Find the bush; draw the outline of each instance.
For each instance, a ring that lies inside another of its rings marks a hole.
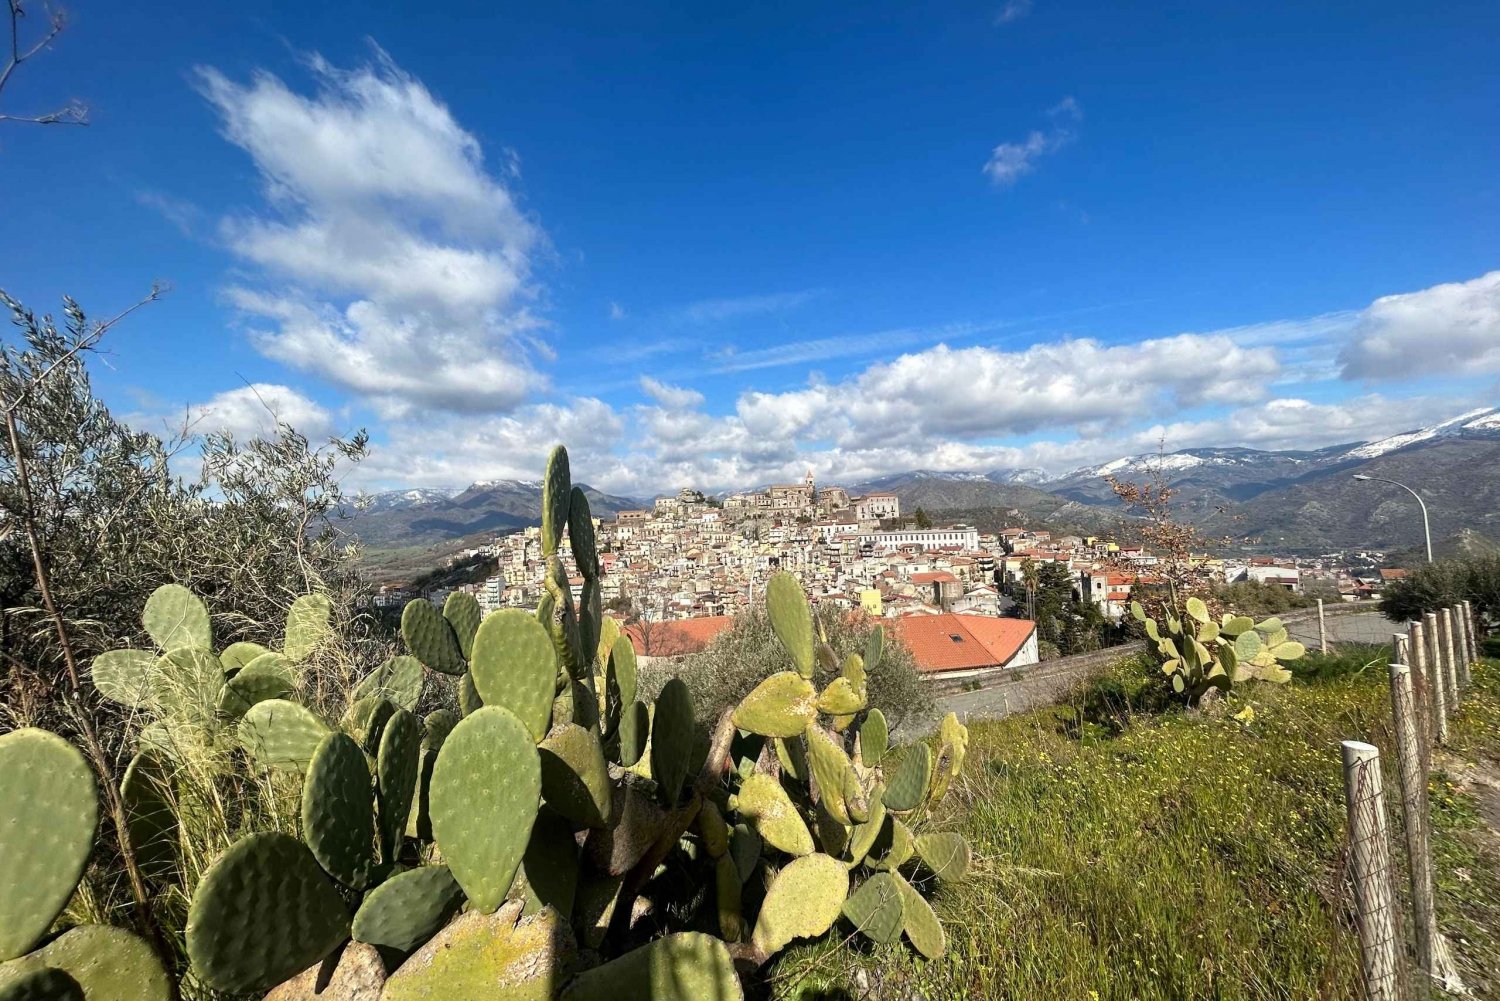
[[[1316,604],[1316,599],[1305,594],[1296,593],[1279,586],[1253,581],[1242,581],[1219,586],[1213,589],[1213,599],[1224,608],[1234,609],[1238,614],[1252,616],[1258,620],[1296,609],[1311,607]]]
[[[723,710],[740,702],[761,681],[774,672],[795,669],[783,646],[775,640],[763,603],[737,617],[731,627],[717,637],[706,649],[679,662],[657,661],[642,669],[641,686],[652,698],[671,677],[681,677],[692,691],[697,720],[716,720]],[[934,709],[933,698],[921,678],[910,651],[887,629],[881,663],[868,676],[868,705],[883,711],[892,731],[929,715]],[[849,653],[862,653],[874,621],[829,605],[816,608],[815,619],[827,631],[828,641],[840,660]],[[838,675],[819,664],[815,680],[820,689]]]
[[[1470,600],[1476,615],[1490,621],[1500,615],[1500,556],[1480,556],[1467,558],[1442,560],[1423,566],[1407,577],[1394,581],[1386,587],[1380,609],[1387,618],[1397,622],[1411,621],[1422,614]]]

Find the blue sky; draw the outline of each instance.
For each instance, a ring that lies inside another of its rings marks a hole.
[[[38,309],[69,293],[103,316],[165,279],[173,291],[113,333],[96,381],[115,407],[153,425],[182,416],[252,434],[272,410],[318,434],[369,426],[377,447],[353,482],[372,488],[536,475],[552,441],[568,443],[581,478],[623,493],[755,484],[816,469],[821,479],[851,481],[895,469],[1037,466],[1058,470],[1131,452],[1209,444],[1300,447],[1373,437],[1496,402],[1500,362],[1500,8],[1492,3],[1116,5],[1031,0],[922,5],[284,4],[125,5],[75,0],[69,30],[0,94],[0,113],[35,113],[76,97],[91,107],[86,129],[0,123],[0,197],[12,237],[0,251],[0,286]]]

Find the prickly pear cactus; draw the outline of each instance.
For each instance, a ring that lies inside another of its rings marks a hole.
[[[71,929],[18,962],[21,967],[62,970],[76,983],[85,1001],[172,1001],[172,984],[158,957],[142,938],[124,929],[98,925],[85,925]],[[3,996],[6,978],[4,970],[0,970],[0,996]]]
[[[581,974],[568,984],[560,996],[561,1001],[617,1001],[624,998],[649,998],[653,1001],[730,1001],[744,997],[728,948],[717,938],[698,932],[682,932],[658,939],[615,960]]]
[[[71,897],[89,859],[97,826],[97,792],[93,773],[80,752],[61,737],[43,730],[26,728],[0,736],[0,873],[4,873],[5,891],[0,896],[0,962],[26,954],[48,930]]]
[[[402,635],[409,651],[428,668],[448,675],[462,675],[466,668],[458,637],[449,621],[426,599],[418,598],[408,602],[403,611],[401,626]]]
[[[487,616],[479,626],[473,644],[472,676],[474,688],[485,705],[505,707],[525,725],[536,743],[544,739],[550,725],[558,668],[556,653],[545,629],[534,616],[520,609],[502,609]]]
[[[1284,684],[1292,674],[1284,665],[1305,655],[1305,646],[1290,639],[1280,620],[1273,617],[1257,623],[1249,617],[1225,613],[1215,622],[1204,602],[1195,596],[1186,600],[1182,615],[1168,613],[1165,629],[1147,614],[1139,601],[1130,603],[1132,616],[1141,623],[1162,661],[1161,670],[1169,678],[1173,691],[1193,706],[1212,689],[1228,692],[1234,684],[1253,679]]]
[[[800,736],[816,718],[819,708],[817,691],[811,682],[796,672],[787,671],[774,674],[762,681],[733,711],[732,718],[737,728],[764,736],[786,738]]]
[[[805,678],[812,679],[814,667],[814,636],[810,607],[806,596],[796,578],[789,573],[782,571],[772,576],[766,590],[767,607],[773,631],[790,655],[797,670]]]
[[[332,602],[326,594],[314,593],[300,596],[293,601],[287,614],[283,652],[293,663],[300,663],[308,659],[331,633]]]
[[[167,584],[160,587],[148,598],[143,613],[143,626],[157,646],[166,651],[182,648],[195,648],[207,651],[212,649],[212,631],[208,612],[202,601],[187,588],[179,584]]]
[[[364,753],[356,742],[345,733],[330,733],[322,740],[310,759],[302,787],[302,811],[303,833],[308,847],[323,869],[344,885],[357,890],[367,887],[376,861],[373,850],[374,832],[370,774]]]
[[[424,866],[395,875],[367,894],[355,915],[352,927],[352,937],[356,941],[392,949],[402,953],[411,952],[426,942],[458,912],[464,900],[463,892],[446,866]]]
[[[751,943],[765,956],[775,953],[795,938],[820,936],[830,929],[839,916],[848,894],[849,876],[847,867],[835,857],[816,853],[795,859],[776,875],[761,906]]]

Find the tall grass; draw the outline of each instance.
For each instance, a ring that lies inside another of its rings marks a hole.
[[[933,964],[916,960],[906,946],[850,952],[823,945],[794,951],[778,967],[777,993],[785,997],[858,997],[1109,999],[1288,999],[1360,997],[1358,948],[1343,879],[1345,819],[1338,742],[1352,737],[1392,746],[1384,656],[1374,648],[1310,660],[1299,683],[1249,688],[1230,704],[1194,714],[1175,709],[1130,717],[1111,737],[1078,730],[1076,711],[1043,710],[1010,720],[973,724],[969,765],[937,825],[964,831],[982,863],[961,887],[944,889],[937,902],[949,933],[949,955]],[[1450,776],[1434,781],[1441,916],[1456,942],[1470,982],[1482,984],[1500,959],[1500,854],[1487,850],[1474,802]],[[1468,754],[1500,755],[1500,671],[1485,668],[1455,727]],[[1108,684],[1129,694],[1141,669],[1126,665]],[[1453,770],[1463,762],[1440,756],[1437,766]],[[1248,705],[1254,718],[1233,718]]]

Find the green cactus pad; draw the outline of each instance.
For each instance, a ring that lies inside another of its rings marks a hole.
[[[270,699],[285,699],[295,691],[295,678],[291,662],[280,653],[266,653],[244,666],[223,684],[219,697],[219,712],[232,719],[238,719],[254,705]]]
[[[617,732],[618,736],[619,762],[623,767],[632,767],[640,761],[648,746],[650,733],[650,713],[645,705],[637,701],[628,704],[622,713]]]
[[[851,653],[844,658],[840,670],[842,676],[848,680],[855,691],[862,693],[866,690],[867,671],[864,660],[860,655]]]
[[[208,612],[202,601],[187,588],[178,584],[166,584],[156,589],[146,602],[142,618],[144,628],[158,647],[165,651],[186,647],[208,650],[212,648],[212,631]]]
[[[437,753],[460,719],[451,710],[439,709],[424,717],[422,747],[425,752]]]
[[[568,526],[570,546],[576,566],[585,578],[597,578],[600,574],[595,535],[588,499],[582,488],[575,486],[571,488],[568,515]]]
[[[408,602],[403,611],[400,631],[410,653],[430,669],[451,675],[462,675],[466,668],[457,636],[448,620],[426,599],[418,598]]]
[[[350,696],[355,701],[369,697],[384,698],[400,708],[414,713],[421,698],[425,680],[423,668],[420,661],[410,655],[398,655],[389,658],[359,682]]]
[[[60,969],[32,964],[24,964],[13,976],[0,969],[0,1001],[85,1001],[82,988],[69,974]]]
[[[811,854],[792,861],[773,879],[761,908],[752,937],[752,943],[761,954],[770,956],[796,938],[817,937],[827,932],[839,915],[849,890],[849,873],[843,863],[829,855]]]
[[[247,711],[238,728],[239,740],[259,766],[282,768],[304,771],[320,743],[329,732],[329,727],[311,711],[296,703],[284,700],[268,700],[256,704]]]
[[[219,653],[219,657],[226,674],[231,675],[246,666],[257,658],[271,651],[261,644],[247,641],[238,641],[231,644]]]
[[[377,754],[377,781],[378,827],[383,861],[394,862],[397,856],[401,838],[406,829],[416,790],[420,763],[422,728],[415,716],[403,709],[397,709],[384,728]]]
[[[467,717],[482,708],[484,704],[474,685],[472,673],[466,672],[460,679],[457,699],[461,715]]]
[[[737,728],[767,737],[788,738],[801,735],[816,718],[818,707],[817,691],[811,682],[795,671],[782,671],[767,677],[733,709],[732,720]]]
[[[766,590],[767,608],[774,632],[791,657],[799,673],[805,678],[813,678],[814,654],[814,638],[810,606],[801,585],[791,573],[781,571],[771,577]]]
[[[705,799],[701,806],[696,820],[696,824],[704,845],[710,857],[718,858],[728,853],[729,843],[729,828],[719,808],[710,800]]]
[[[879,708],[871,708],[859,730],[859,746],[861,763],[866,767],[874,768],[880,764],[886,752],[888,743],[888,729],[884,715]]]
[[[564,446],[556,445],[549,455],[544,476],[541,517],[541,537],[544,557],[551,557],[556,553],[561,541],[562,533],[569,521],[572,491],[568,454]]]
[[[864,861],[885,829],[887,815],[883,801],[884,787],[877,787],[876,793],[869,797],[868,819],[853,828],[848,847],[851,865],[857,865]]]
[[[929,959],[940,959],[946,950],[946,938],[941,923],[929,904],[914,887],[898,874],[892,874],[902,898],[902,913],[903,929],[908,939],[921,955]]]
[[[864,882],[843,904],[842,913],[858,931],[878,944],[889,945],[899,938],[903,929],[903,896],[892,874],[879,871]]]
[[[736,863],[731,855],[725,854],[717,859],[715,865],[715,881],[716,909],[718,914],[720,933],[725,941],[733,943],[741,941],[745,936],[747,931],[743,910],[742,882]]]
[[[679,678],[672,678],[663,687],[655,702],[651,739],[651,773],[660,788],[664,802],[669,806],[675,805],[689,772],[696,732],[692,699],[686,684]]]
[[[579,853],[570,824],[554,811],[544,807],[539,812],[532,829],[522,864],[526,902],[523,914],[532,914],[549,905],[560,914],[572,915],[578,881]]]
[[[606,692],[617,693],[620,705],[628,705],[636,700],[638,671],[636,654],[633,645],[627,636],[618,635],[613,642],[606,667]]]
[[[619,1001],[626,998],[664,1001],[743,1001],[743,992],[728,949],[718,938],[699,932],[682,932],[660,938],[613,961],[580,974],[561,992],[560,1001]]]
[[[932,771],[931,752],[925,743],[912,744],[903,750],[899,763],[888,779],[884,802],[886,809],[897,812],[908,812],[920,806],[926,798]]]
[[[599,741],[593,733],[571,723],[557,729],[539,745],[543,797],[548,806],[577,825],[593,828],[606,827],[610,822],[612,791],[608,771]]]
[[[467,1001],[471,999],[502,999],[506,1001],[550,1001],[576,964],[576,944],[565,919],[549,907],[517,922],[519,901],[493,914],[471,911],[461,915],[439,931],[389,978],[381,1001]]]
[[[352,738],[340,732],[333,732],[324,737],[311,757],[302,787],[301,813],[304,839],[313,855],[326,871],[341,883],[356,890],[368,885],[376,861],[373,851],[374,829],[370,776],[364,753]]]
[[[842,824],[849,824],[851,819],[844,797],[846,779],[851,771],[851,764],[841,745],[818,725],[812,725],[806,729],[806,742],[809,764],[817,789],[819,800],[833,818]]]
[[[779,764],[788,777],[796,781],[806,783],[809,779],[809,774],[806,746],[804,741],[793,739],[775,739],[774,744]],[[751,761],[751,766],[753,769],[755,762]]]
[[[138,753],[128,765],[121,783],[120,796],[133,851],[142,873],[149,879],[159,879],[171,872],[177,862],[177,819],[171,805],[171,777],[165,758],[155,751],[145,750]]]
[[[595,950],[600,948],[612,922],[623,884],[623,876],[586,872],[581,875],[575,900],[574,927],[582,944],[588,949]]]
[[[450,594],[445,601],[441,614],[451,625],[463,658],[471,660],[474,638],[483,617],[483,613],[477,599],[469,592],[455,591]]]
[[[915,851],[925,865],[943,882],[957,882],[964,878],[971,862],[971,852],[969,844],[960,834],[951,832],[937,832],[918,835],[915,840]]]
[[[29,951],[57,918],[72,895],[88,861],[97,824],[97,792],[94,777],[82,754],[64,739],[41,729],[26,728],[0,736],[0,869],[7,889],[0,896],[0,961],[13,959]]]
[[[590,668],[594,667],[592,658],[598,649],[602,630],[603,611],[601,583],[598,577],[586,577],[582,586],[577,610],[581,651]]]
[[[850,841],[852,828],[840,822],[831,816],[821,802],[814,806],[814,831],[821,851],[830,855],[838,856],[843,854]]]
[[[599,645],[597,649],[597,663],[601,665],[607,665],[615,644],[621,635],[621,630],[619,620],[612,616],[604,616],[601,621]]]
[[[322,593],[300,595],[292,603],[287,613],[283,652],[293,663],[301,663],[309,658],[332,632],[331,623],[332,604],[328,596]]]
[[[462,890],[446,866],[425,866],[398,873],[367,894],[355,915],[351,934],[355,941],[388,948],[404,953],[413,951],[427,941],[457,913],[464,899]]]
[[[101,654],[92,661],[92,678],[95,686],[104,697],[131,707],[140,708],[152,705],[154,698],[152,672],[158,655],[146,650],[120,649]]]
[[[385,698],[372,696],[359,699],[350,705],[340,722],[340,727],[357,741],[364,752],[373,757],[378,753],[379,744],[385,727],[396,710],[395,706]]]
[[[763,839],[748,823],[737,823],[730,830],[730,856],[733,858],[742,883],[748,880],[760,861],[763,845]]]
[[[225,679],[219,659],[208,650],[191,647],[180,647],[167,651],[155,664],[151,673],[154,704],[165,714],[174,720],[204,727],[213,720]]]
[[[556,654],[546,630],[533,615],[519,609],[502,609],[487,616],[480,625],[474,641],[471,673],[476,691],[485,705],[505,707],[525,725],[536,743],[546,736],[551,720],[558,668]]]
[[[237,993],[263,991],[300,972],[330,953],[348,936],[351,921],[337,890],[321,869],[309,850],[294,838],[276,831],[250,835],[235,843],[202,877],[190,905],[186,930],[187,952],[198,978],[211,989]]]
[[[857,686],[846,675],[833,679],[817,699],[816,708],[824,713],[835,716],[850,716],[862,710],[866,704],[866,697],[862,688]]]
[[[811,832],[780,783],[770,775],[756,773],[744,780],[737,795],[731,802],[732,809],[750,822],[761,838],[775,848],[795,856],[806,856],[813,852],[815,847]]]
[[[863,657],[865,671],[875,671],[879,666],[884,650],[885,631],[882,625],[877,623],[871,630],[866,639],[865,649]]]
[[[528,729],[506,709],[488,705],[465,718],[451,732],[438,755],[429,787],[433,832],[445,860],[477,911],[493,912],[505,898],[521,862],[540,801],[541,776],[538,752]]]
[[[27,957],[25,962],[64,971],[78,984],[86,1001],[171,1001],[173,995],[171,982],[157,955],[143,939],[127,930],[103,925],[85,925],[71,929]]]
[[[866,857],[865,863],[873,869],[894,872],[911,859],[915,851],[915,840],[908,827],[893,816],[887,814],[886,821]]]
[[[951,782],[960,774],[966,755],[968,740],[968,729],[958,721],[956,714],[950,712],[944,717],[939,729],[940,748],[937,758],[933,765],[932,784],[929,807],[934,807],[942,801]]]
[[[666,816],[662,809],[638,787],[639,782],[628,781],[617,784],[613,789],[611,810],[614,822],[610,827],[589,830],[583,849],[593,867],[610,876],[620,876],[632,869],[655,843],[665,827]]]

